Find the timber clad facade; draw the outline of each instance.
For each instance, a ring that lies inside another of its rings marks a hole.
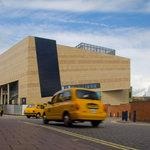
[[[84,50],[77,48],[66,46],[56,44],[56,41],[42,38],[34,37],[29,36],[14,46],[4,53],[0,55],[0,104],[22,104],[39,103],[48,101],[53,94],[57,91],[64,88],[72,86],[79,86],[94,88],[97,90],[101,91],[103,102],[109,104],[114,104],[127,103],[129,100],[130,78],[130,60],[126,58],[113,55]]]

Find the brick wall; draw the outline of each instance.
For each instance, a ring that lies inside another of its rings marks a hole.
[[[139,121],[150,122],[150,101],[146,101],[142,102],[134,102],[130,104],[131,106],[131,112],[133,115],[133,111],[136,111],[137,121]]]
[[[130,111],[130,107],[131,107],[129,103],[128,104],[114,105],[108,105],[106,106],[107,110],[107,112],[108,116],[113,117],[121,117],[122,115],[122,111],[128,111],[129,112]]]
[[[150,101],[137,101],[139,102],[134,102],[125,104],[115,105],[106,105],[107,112],[108,116],[113,117],[122,117],[122,111],[128,111],[128,113],[130,120],[134,121],[133,120],[135,116],[136,117],[136,121],[150,122]]]

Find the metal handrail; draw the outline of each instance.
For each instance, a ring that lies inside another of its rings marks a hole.
[[[83,42],[79,44],[75,47],[78,48],[90,51],[92,51],[100,53],[110,54],[111,55],[115,55],[115,50],[113,49],[100,46],[98,46],[90,44],[84,43]]]

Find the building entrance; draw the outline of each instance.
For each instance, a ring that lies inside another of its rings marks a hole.
[[[4,105],[11,104],[18,104],[18,81],[17,81],[3,85],[0,86],[0,104]]]

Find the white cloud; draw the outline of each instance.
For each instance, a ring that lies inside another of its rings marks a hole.
[[[43,37],[51,39],[55,39],[57,43],[65,45],[75,46],[81,42],[84,42],[116,49],[116,54],[122,56],[127,57],[131,59],[131,82],[134,89],[141,88],[147,88],[150,84],[150,70],[149,72],[150,64],[149,62],[150,58],[150,44],[149,40],[150,34],[150,28],[134,28],[136,27],[127,28],[119,27],[121,28],[116,28],[103,23],[104,19],[106,23],[109,18],[112,19],[110,14],[101,18],[99,17],[98,23],[95,19],[95,22],[80,18],[81,13],[77,12],[92,12],[123,12],[150,13],[150,1],[142,0],[0,0],[0,14],[1,18],[0,27],[0,53],[3,52],[14,44],[21,40],[26,36],[30,35]],[[70,30],[69,26],[62,25],[65,24],[77,25],[80,26],[80,31],[77,29]],[[39,11],[40,10],[49,10],[47,11]],[[74,13],[69,12],[76,12],[76,16]],[[27,19],[25,22],[22,20]],[[64,12],[58,12],[60,11],[66,11]],[[88,27],[92,25],[92,28]],[[55,10],[57,11],[50,11]]]
[[[150,85],[150,77],[146,77],[141,74],[139,76],[138,74],[136,75],[137,74],[133,75],[133,77],[135,84],[134,89],[138,89],[139,87],[139,89],[148,88]]]
[[[1,52],[3,52],[14,44],[22,39],[26,36],[30,35],[43,37],[51,39],[56,39],[57,43],[65,45],[75,46],[81,42],[84,42],[116,49],[117,55],[123,56],[131,58],[131,79],[133,88],[144,88],[150,86],[150,76],[149,78],[150,70],[149,72],[150,64],[149,62],[150,58],[150,44],[149,40],[150,34],[150,28],[145,29],[141,28],[106,28],[99,30],[94,31],[94,30],[85,29],[81,31],[73,31],[66,29],[58,24],[51,24],[43,23],[36,25],[35,22],[26,23],[22,22],[23,23],[3,24],[0,25],[0,42]],[[62,14],[62,18],[57,18],[61,21],[72,21],[72,16],[68,17]],[[86,25],[91,24],[87,20]],[[81,20],[77,23],[83,23]],[[53,18],[58,17],[54,15]],[[24,13],[20,14],[23,15]],[[51,22],[51,18],[50,19]]]
[[[119,33],[121,29],[120,28],[117,33],[117,29],[113,33],[113,29],[108,31],[110,34],[105,35],[104,33],[98,32],[97,34],[93,33],[88,33],[82,32],[78,33],[64,32],[59,32],[51,34],[47,34],[47,35],[43,34],[42,36],[44,36],[47,38],[51,37],[52,39],[56,39],[58,43],[65,45],[69,45],[74,46],[82,42],[99,45],[116,49],[116,54],[122,56],[127,57],[131,59],[131,84],[133,87],[133,89],[142,88],[148,88],[149,85],[150,87],[150,76],[149,78],[150,70],[149,72],[150,64],[149,62],[150,58],[150,43],[148,43],[150,35],[150,30],[142,29],[123,29],[122,31],[126,30],[125,31],[126,36],[119,34]]]
[[[23,9],[34,9],[53,10],[67,11],[76,12],[85,12],[90,11],[109,12],[144,12],[149,13],[150,11],[150,1],[140,0],[6,0],[8,1],[1,0],[0,6],[3,7]]]

